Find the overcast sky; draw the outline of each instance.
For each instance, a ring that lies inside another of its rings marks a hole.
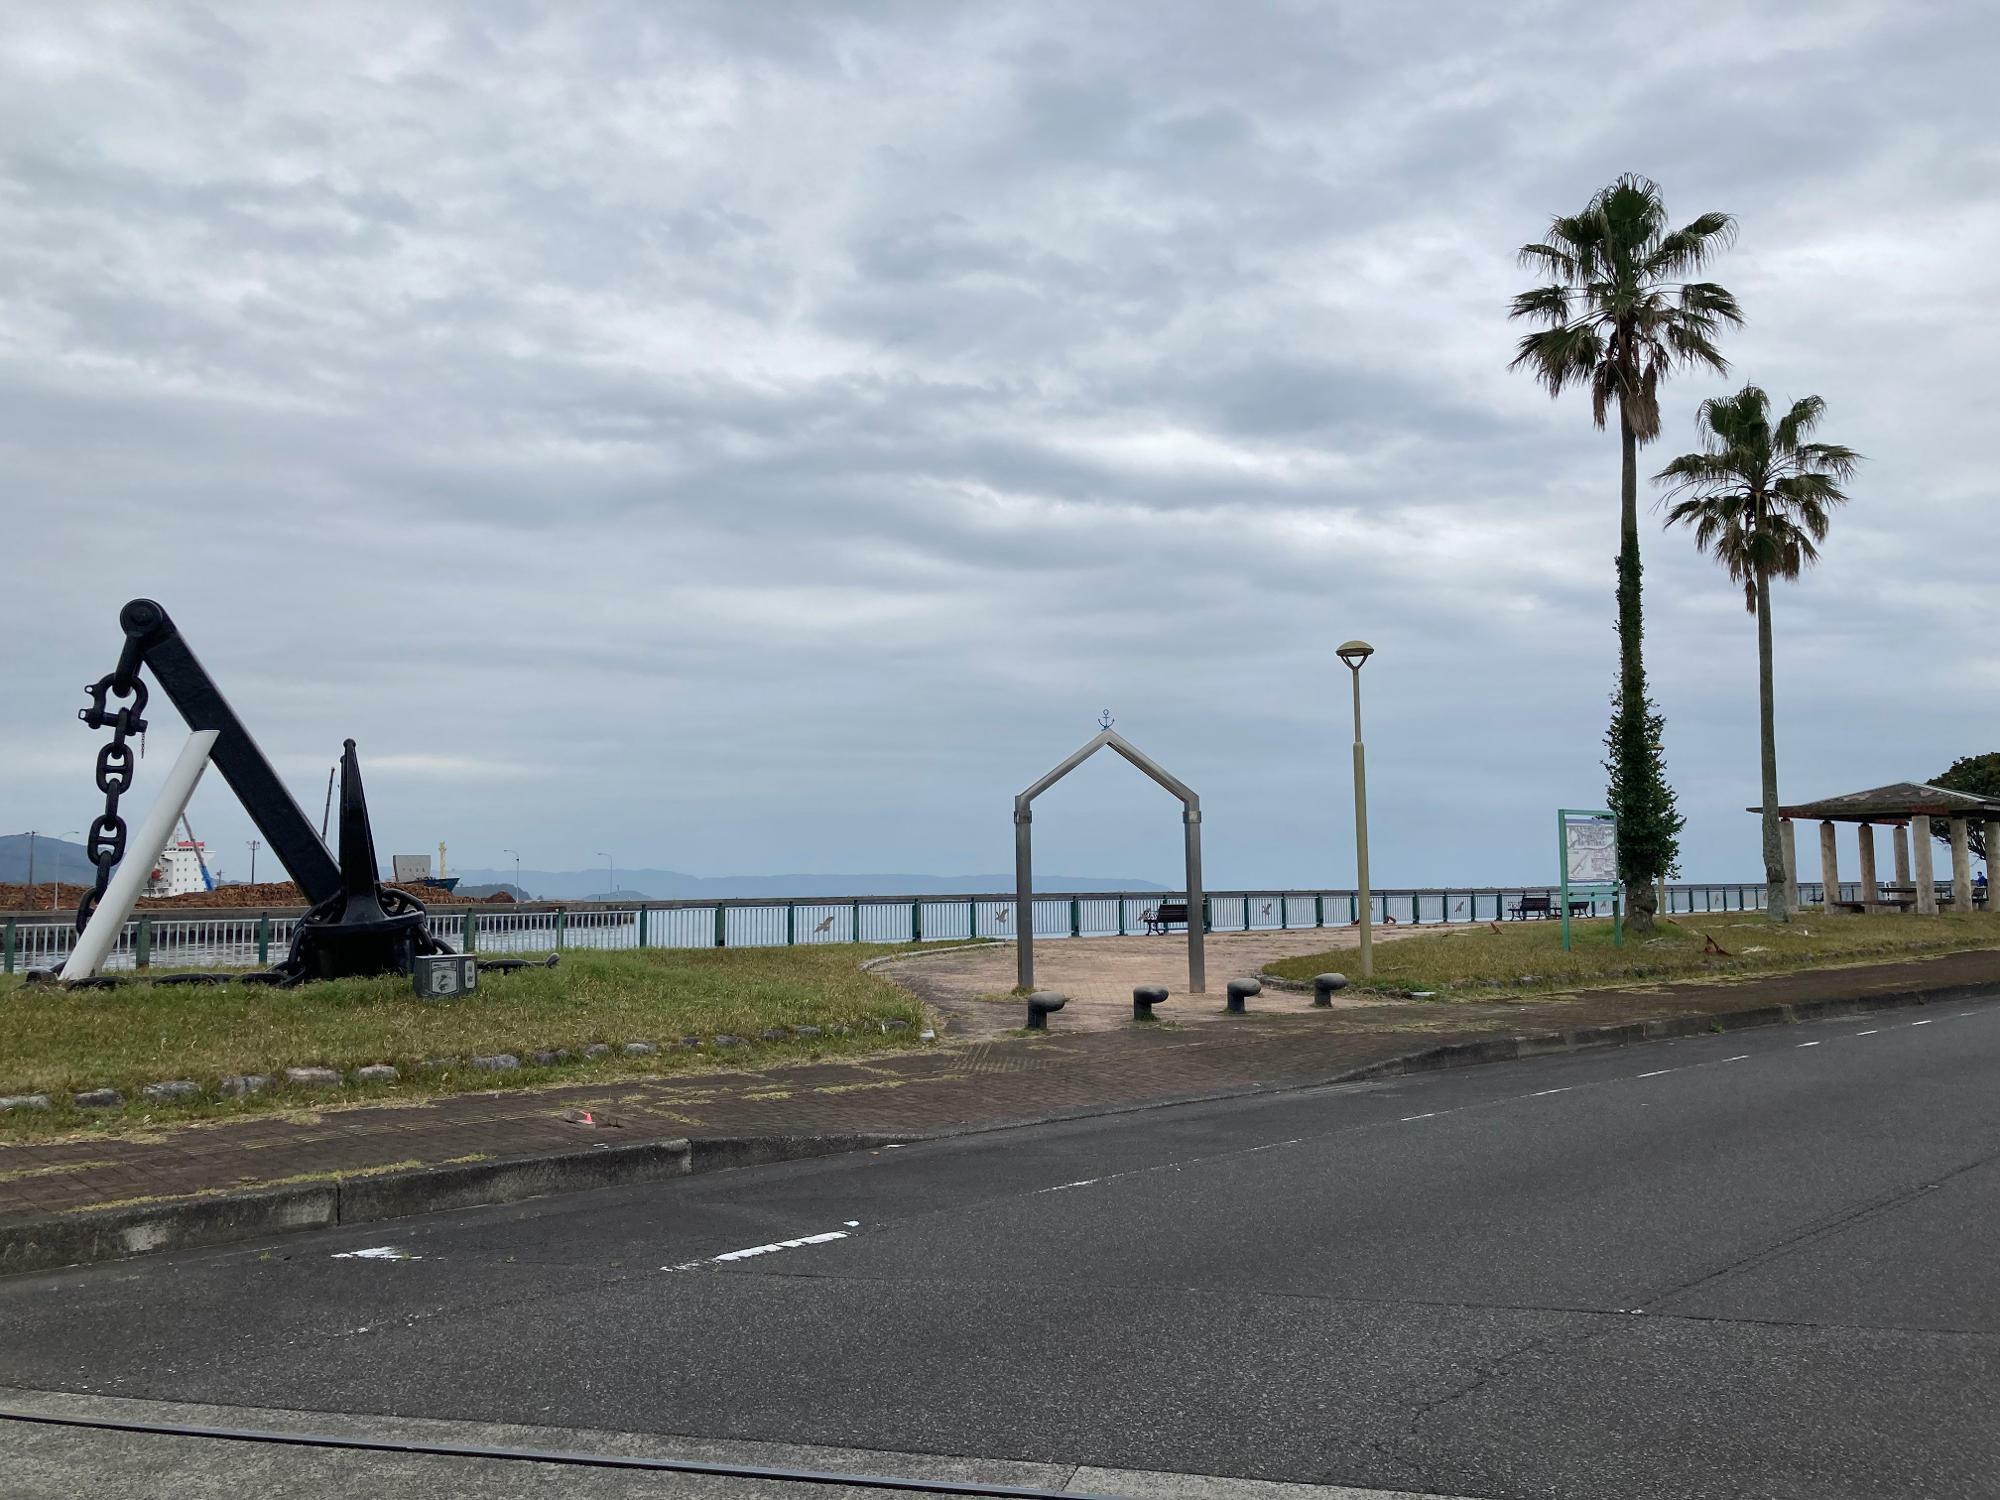
[[[1524,4],[862,4],[10,5],[0,67],[0,830],[86,828],[96,800],[81,686],[112,668],[126,598],[160,599],[314,816],[343,735],[359,740],[382,854],[449,841],[454,865],[665,866],[700,874],[1007,869],[1011,795],[1093,732],[1099,710],[1203,795],[1212,886],[1352,881],[1346,637],[1379,647],[1364,674],[1377,883],[1552,880],[1555,807],[1602,801],[1601,741],[1613,680],[1617,440],[1508,369],[1516,248],[1623,170],[1657,178],[1676,220],[1723,209],[1742,233],[1714,270],[1750,316],[1726,343],[1733,379],[1680,378],[1644,471],[1695,445],[1694,406],[1744,380],[1828,402],[1824,434],[1869,456],[1817,572],[1776,595],[1781,780],[1788,800],[1927,775],[1994,742],[2000,651],[1991,424],[2000,389],[2000,163],[1990,85],[2000,14],[1985,4]],[[1756,879],[1755,634],[1736,587],[1647,513],[1648,651],[1695,877]],[[1177,880],[1175,804],[1107,756],[1037,804],[1043,869]],[[194,820],[233,877],[248,821],[213,777]],[[163,702],[133,805],[149,800],[183,731]]]

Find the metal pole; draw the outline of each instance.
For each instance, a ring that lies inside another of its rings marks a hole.
[[[1033,931],[1034,925],[1032,885],[1031,810],[1017,801],[1014,816],[1016,830],[1015,847],[1015,885],[1016,889],[1015,920],[1017,944],[1017,986],[1025,991],[1032,991],[1034,987]]]
[[[28,833],[28,852],[27,885],[32,888],[35,883],[35,861],[37,832],[31,829]]]
[[[1201,814],[1197,801],[1184,804],[1185,860],[1188,912],[1188,936],[1190,991],[1196,994],[1205,993],[1205,923],[1206,906],[1202,883],[1200,836]]]
[[[1359,964],[1360,976],[1365,979],[1372,977],[1372,903],[1370,884],[1365,771],[1365,752],[1362,732],[1359,669],[1357,664],[1351,666],[1354,731],[1353,754],[1353,771],[1357,852],[1357,876],[1360,929]]]

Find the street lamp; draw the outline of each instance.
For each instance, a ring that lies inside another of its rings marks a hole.
[[[1364,744],[1362,735],[1359,671],[1375,649],[1364,641],[1356,639],[1342,644],[1335,653],[1351,670],[1354,730],[1353,757],[1357,874],[1360,926],[1360,972],[1363,979],[1372,978],[1372,899],[1369,876]]]
[[[513,855],[516,874],[514,885],[517,890],[521,891],[523,898],[526,894],[520,883],[520,857],[517,850],[503,848],[503,854]]]
[[[255,885],[255,869],[257,852],[261,845],[260,840],[251,839],[246,841],[250,856],[250,864],[249,883]]]
[[[612,856],[602,851],[597,851],[598,857],[606,858],[608,869],[609,887],[607,893],[607,900],[616,900],[615,863]]]
[[[53,895],[50,910],[57,910],[61,904],[61,897],[60,862],[58,861]],[[59,836],[63,838],[81,837],[81,830],[70,830]]]

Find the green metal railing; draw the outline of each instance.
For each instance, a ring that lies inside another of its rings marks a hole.
[[[430,913],[431,932],[466,952],[545,952],[553,949],[736,948],[866,942],[887,944],[1007,939],[1016,931],[1015,901],[1007,894],[956,896],[914,895],[831,899],[648,902],[643,904],[549,903],[441,908]],[[287,947],[299,912],[172,912],[149,913],[128,923],[106,968],[236,966],[267,964]],[[1208,931],[1290,931],[1351,925],[1359,920],[1359,895],[1344,889],[1209,892],[1204,916]],[[1558,897],[1554,885],[1400,889],[1371,892],[1372,920],[1383,925],[1516,920],[1525,896]],[[1150,913],[1180,892],[1044,893],[1032,902],[1037,940],[1119,936],[1146,932]],[[0,919],[0,972],[60,967],[75,936],[68,922],[20,912]],[[1681,884],[1667,887],[1667,910],[1674,914],[1753,910],[1763,906],[1763,884]],[[1818,903],[1820,886],[1802,883],[1801,904]],[[1858,900],[1858,885],[1843,883],[1842,896]],[[1608,915],[1608,902],[1600,901],[1592,914]]]

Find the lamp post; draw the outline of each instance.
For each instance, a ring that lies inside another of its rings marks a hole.
[[[254,839],[245,841],[250,855],[250,864],[249,883],[255,885],[255,871],[257,850],[261,847],[261,841]]]
[[[612,856],[602,851],[598,851],[598,857],[606,858],[608,869],[609,887],[607,893],[607,900],[615,900],[616,885],[615,876],[615,863]]]
[[[61,904],[61,891],[60,868],[60,861],[57,866],[52,900],[50,910],[58,910]],[[59,836],[63,838],[81,837],[80,830],[70,830]]]
[[[1362,734],[1359,671],[1375,649],[1364,641],[1356,639],[1342,644],[1335,653],[1351,670],[1354,730],[1353,757],[1357,875],[1360,927],[1359,963],[1361,978],[1372,978],[1372,901],[1369,873],[1364,744]]]
[[[514,860],[516,879],[514,883],[515,888],[525,897],[526,893],[520,882],[520,857],[517,850],[503,848],[503,854],[512,855]]]

